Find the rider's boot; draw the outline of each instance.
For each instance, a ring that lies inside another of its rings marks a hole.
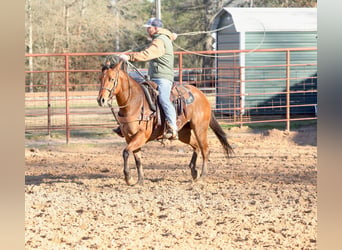
[[[178,133],[177,128],[174,128],[168,124],[167,128],[168,126],[168,128],[165,134],[164,133],[164,138],[171,140],[178,140]]]
[[[113,133],[114,132],[121,137],[124,137],[124,135],[122,134],[120,126],[116,127],[118,128],[113,129]]]

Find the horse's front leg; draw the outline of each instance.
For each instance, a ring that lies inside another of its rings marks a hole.
[[[131,173],[130,175],[130,170],[128,164],[129,152],[126,148],[123,152],[124,166],[124,172],[125,180],[128,186],[129,185],[133,185],[132,180]]]
[[[138,184],[143,185],[144,180],[143,167],[142,169],[141,158],[141,150],[139,147],[139,149],[133,152],[135,160],[138,176]]]
[[[123,152],[124,164],[124,170],[125,180],[128,185],[133,185],[133,183],[128,164],[128,157],[131,152],[133,152],[137,169],[138,175],[138,182],[139,184],[143,184],[144,177],[142,167],[140,153],[141,148],[146,142],[145,132],[143,130],[139,130],[131,139]]]

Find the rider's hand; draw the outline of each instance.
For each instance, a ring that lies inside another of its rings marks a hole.
[[[177,39],[178,35],[176,33],[172,33],[172,39],[173,41]]]
[[[129,61],[130,57],[130,56],[125,54],[121,54],[120,53],[119,58],[125,62]]]

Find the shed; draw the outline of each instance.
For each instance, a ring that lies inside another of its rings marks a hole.
[[[286,108],[247,109],[250,107],[261,107],[285,103],[285,94],[268,94],[283,92],[286,86],[286,67],[286,52],[254,52],[258,49],[297,48],[317,47],[317,8],[224,8],[216,15],[211,29],[217,31],[212,34],[215,39],[214,50],[252,50],[245,53],[239,53],[236,57],[229,54],[225,57],[216,57],[217,77],[217,95],[216,102],[217,108],[223,112],[231,113],[234,108],[240,108],[243,115],[248,109],[250,114],[285,114]],[[312,66],[291,66],[291,89],[317,89],[317,54],[317,50],[291,52],[290,56],[292,65],[310,64]],[[291,104],[317,104],[317,93],[303,93],[290,95]],[[314,106],[307,106],[290,109],[292,114],[315,113]],[[252,93],[268,93],[262,95]],[[241,98],[235,98],[241,94]]]

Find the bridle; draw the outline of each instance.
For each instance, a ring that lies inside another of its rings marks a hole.
[[[109,91],[109,95],[107,103],[112,109],[112,103],[114,95],[115,90],[118,84],[119,76],[119,70],[117,70],[116,78],[111,78],[110,81],[113,82],[113,85],[111,89],[106,87],[103,87],[101,84],[101,89],[99,90],[104,90],[102,89]],[[127,103],[125,105],[119,106],[117,107],[122,108],[123,108],[128,106],[131,95],[131,88],[130,84],[128,84],[129,88],[129,95],[127,99]],[[105,66],[105,67],[108,71],[109,67],[109,66]],[[129,77],[127,78],[128,82],[129,82]]]
[[[111,100],[113,99],[114,95],[115,94],[113,94],[118,84],[119,73],[118,70],[116,75],[118,76],[115,78],[111,78],[110,81],[113,82],[113,85],[111,89],[106,87],[103,87],[101,83],[101,89],[99,90],[105,90],[109,91],[109,95],[108,99]]]

